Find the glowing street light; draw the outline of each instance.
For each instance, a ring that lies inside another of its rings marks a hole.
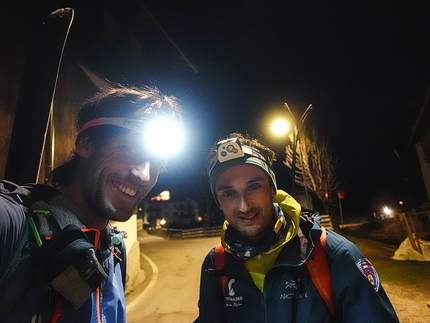
[[[291,121],[289,124],[285,119],[276,119],[272,124],[272,131],[277,135],[281,135],[287,133],[289,130],[290,132],[291,124],[293,129],[292,134],[292,161],[291,170],[292,174],[291,193],[294,197],[295,176],[295,172],[297,153],[297,148],[299,139],[299,135],[302,129],[304,123],[307,117],[312,109],[312,104],[309,105],[300,118],[300,122],[298,128],[295,123],[293,114],[287,103],[284,104],[286,113]],[[305,190],[306,200],[309,204],[307,186],[305,181]]]
[[[383,209],[384,214],[388,216],[391,215],[392,211],[388,206],[385,206]]]
[[[279,118],[280,119],[276,119],[272,124],[272,131],[275,135],[280,136],[282,136],[286,134],[290,131],[291,125],[287,120]]]

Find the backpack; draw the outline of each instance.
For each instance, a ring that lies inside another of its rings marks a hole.
[[[317,290],[329,309],[331,313],[335,316],[332,286],[331,283],[331,276],[327,260],[327,256],[325,251],[326,243],[326,231],[324,227],[321,227],[322,233],[319,240],[316,244],[309,259],[305,263],[311,279]],[[215,248],[214,253],[215,270],[220,274],[218,277],[219,284],[223,294],[226,295],[227,277],[224,273],[225,264],[224,266],[225,250],[220,242]]]
[[[5,267],[0,275],[0,322],[4,319],[17,302],[37,273],[43,273],[43,278],[56,291],[56,295],[60,295],[76,309],[84,303],[93,290],[98,287],[101,282],[107,279],[108,270],[100,264],[95,254],[93,244],[89,242],[87,235],[73,223],[62,229],[48,210],[32,210],[28,208],[34,203],[41,200],[48,202],[60,192],[48,186],[40,185],[22,187],[6,181],[1,181],[0,198],[8,200],[15,204],[17,208],[21,208],[26,217],[19,239],[12,254],[9,264]],[[54,234],[50,236],[46,236],[43,241],[39,233],[39,227],[36,220],[41,217],[45,218],[49,226],[53,228]],[[70,280],[83,286],[83,289],[70,288]],[[86,276],[76,275],[75,271],[86,272]]]
[[[0,276],[0,320],[1,322],[18,300],[35,274],[33,268],[33,255],[36,249],[36,245],[39,243],[34,235],[35,225],[32,217],[26,216],[27,220],[22,227],[19,240],[14,250],[12,258]],[[39,199],[46,200],[50,199],[58,193],[54,189],[50,188],[43,190],[36,189],[37,193],[33,194],[29,191],[37,186],[27,187],[20,187],[11,182],[1,181],[2,187],[0,194],[0,198],[15,202],[18,208],[22,209],[22,212],[27,215],[32,213],[27,207],[35,201],[34,197],[40,193]]]

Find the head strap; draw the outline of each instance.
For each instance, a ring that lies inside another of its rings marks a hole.
[[[143,125],[148,121],[143,119],[137,119],[117,117],[105,117],[101,118],[95,119],[86,123],[80,128],[78,134],[89,128],[102,125],[112,125],[124,128],[141,133],[144,131],[142,131]]]

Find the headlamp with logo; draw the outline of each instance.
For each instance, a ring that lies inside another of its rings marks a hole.
[[[182,143],[183,139],[183,132],[182,125],[176,120],[172,118],[164,118],[162,117],[150,120],[116,117],[105,117],[92,120],[84,124],[79,131],[80,133],[89,128],[104,125],[111,125],[121,127],[143,135],[143,140],[145,141],[145,145],[155,154],[161,156],[167,156],[178,150]]]
[[[276,178],[269,161],[261,154],[257,148],[244,145],[241,145],[238,138],[230,138],[217,142],[217,153],[208,165],[208,175],[212,192],[216,199],[215,189],[214,188],[216,180],[222,172],[231,167],[243,164],[251,164],[262,168],[268,175],[276,191],[277,188]]]

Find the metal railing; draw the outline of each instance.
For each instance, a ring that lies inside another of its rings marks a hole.
[[[327,214],[322,214],[324,215],[320,215],[320,222],[321,226],[322,226],[327,229],[332,229],[332,223],[329,215]]]
[[[221,227],[219,226],[215,226],[217,227],[204,227],[189,229],[163,229],[163,235],[168,238],[173,239],[185,239],[200,238],[213,237],[220,236],[221,231]]]

